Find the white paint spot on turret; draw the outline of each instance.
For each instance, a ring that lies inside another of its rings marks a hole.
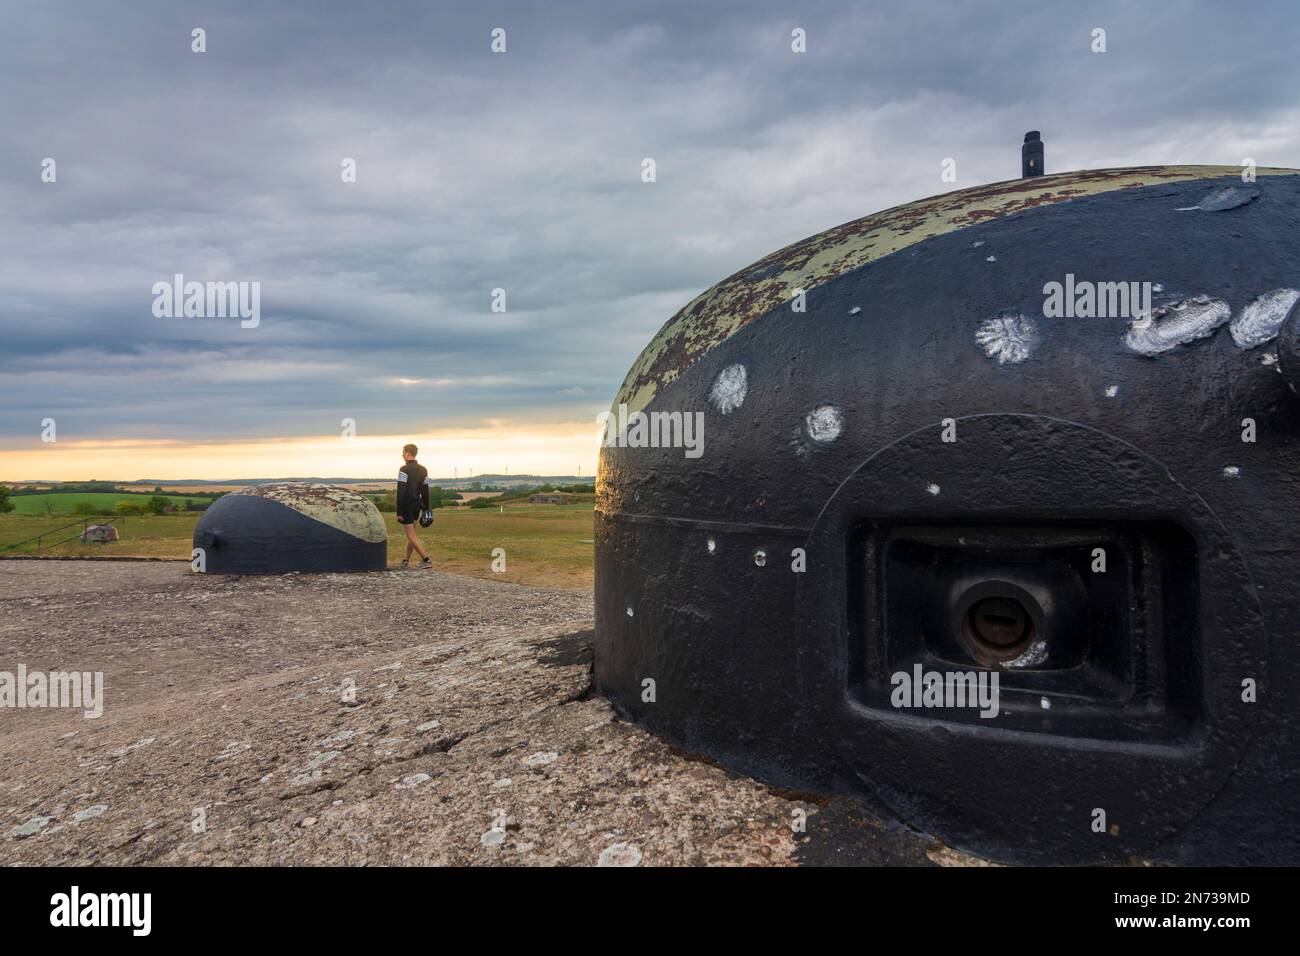
[[[1040,705],[1042,709],[1047,710],[1051,710],[1051,701],[1046,697],[1044,696],[1040,698]]]
[[[1278,354],[1272,350],[1264,353],[1261,357],[1261,364],[1267,367],[1277,367],[1277,370],[1280,371],[1280,366],[1278,366]]]
[[[1033,643],[1020,655],[1014,659],[1006,662],[1005,667],[1019,668],[1032,667],[1042,663],[1048,656],[1048,648],[1046,642],[1041,639]]]
[[[716,540],[712,537],[707,538],[707,549],[709,554],[714,554],[716,551]]]
[[[1215,190],[1204,197],[1197,205],[1186,207],[1180,207],[1175,211],[1207,211],[1211,212],[1228,210],[1244,205],[1258,197],[1259,191],[1253,188],[1233,186],[1227,186]]]
[[[1238,348],[1249,349],[1264,344],[1277,336],[1288,313],[1300,297],[1300,291],[1289,288],[1281,288],[1262,294],[1253,300],[1231,320],[1230,330],[1233,339]]]
[[[853,306],[849,311],[848,315],[856,315],[861,312],[861,308],[858,306]]]
[[[934,483],[928,483],[926,489],[929,494],[933,496],[938,496],[941,490],[939,485]]]
[[[981,346],[990,358],[996,358],[999,364],[1017,364],[1029,358],[1039,339],[1037,328],[1033,321],[1017,312],[1012,312],[985,321],[975,334],[976,343]]]
[[[842,414],[836,406],[827,404],[816,407],[805,416],[805,426],[808,437],[814,441],[824,444],[832,442],[838,438],[843,428],[843,419]]]
[[[978,248],[985,244],[985,240],[977,240],[972,243],[972,248]]]
[[[1211,335],[1230,318],[1231,310],[1225,300],[1199,295],[1165,306],[1158,307],[1151,313],[1142,315],[1133,321],[1125,337],[1125,344],[1132,350],[1148,356],[1156,356],[1179,346]]]
[[[1223,476],[1231,478],[1240,476],[1240,468],[1237,466],[1226,466],[1223,470]]]
[[[723,369],[716,378],[710,392],[710,399],[716,408],[725,415],[741,407],[747,395],[747,370],[742,364],[733,364]]]
[[[990,262],[996,262],[997,260],[995,255],[989,255],[985,261]]]
[[[1118,390],[1118,385],[1113,384],[1106,387],[1105,392],[1106,397],[1112,398],[1117,396]]]

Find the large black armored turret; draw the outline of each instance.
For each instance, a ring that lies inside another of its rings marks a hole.
[[[381,515],[369,498],[341,488],[307,483],[283,482],[249,487],[217,499],[205,512],[194,530],[195,567],[209,573],[260,574],[294,572],[337,572],[382,570],[386,568],[387,532]]]
[[[1300,178],[1294,170],[1258,169],[1256,182],[1232,167],[1153,167],[1040,176],[963,190],[853,221],[774,253],[712,287],[674,315],[636,361],[616,399],[598,476],[596,673],[600,689],[626,714],[676,744],[778,785],[861,796],[958,847],[1002,861],[1064,863],[1136,858],[1177,863],[1300,863],[1300,694],[1300,409],[1296,303],[1300,290]],[[679,424],[702,421],[702,440],[686,447]]]

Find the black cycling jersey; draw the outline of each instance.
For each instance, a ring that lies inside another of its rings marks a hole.
[[[396,498],[398,515],[413,519],[422,511],[429,507],[429,482],[427,470],[416,461],[412,460],[405,463],[399,471]]]

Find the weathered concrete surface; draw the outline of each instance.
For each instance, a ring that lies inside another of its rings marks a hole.
[[[98,720],[65,710],[0,710],[0,864],[609,864],[972,863],[928,838],[880,821],[856,805],[783,794],[689,757],[617,717],[605,701],[592,695],[590,658],[591,595],[585,591],[528,588],[426,571],[232,578],[190,575],[186,564],[0,561],[0,669],[104,671],[106,707]],[[807,813],[807,834],[792,829],[797,810]]]

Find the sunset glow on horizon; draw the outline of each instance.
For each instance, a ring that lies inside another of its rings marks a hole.
[[[467,477],[478,474],[594,475],[599,445],[599,428],[595,423],[519,424],[494,420],[481,428],[449,428],[408,435],[295,437],[280,439],[188,441],[164,439],[64,440],[43,444],[38,440],[0,448],[0,483],[11,482],[99,480],[125,482],[143,479],[162,481],[305,477],[340,478],[386,478],[401,465],[401,447],[409,441],[420,446],[419,458],[434,478]]]

